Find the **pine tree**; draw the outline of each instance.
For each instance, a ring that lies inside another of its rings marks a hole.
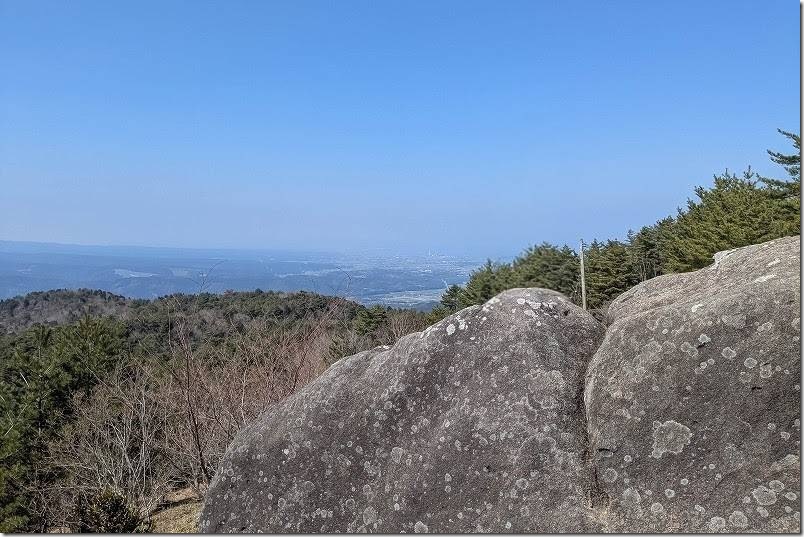
[[[636,276],[631,270],[629,264],[629,251],[627,245],[619,241],[609,241],[602,243],[595,240],[589,247],[586,255],[587,303],[589,308],[594,309],[601,308],[639,281]]]
[[[458,285],[452,285],[443,293],[441,300],[441,304],[449,313],[453,313],[461,309],[462,305],[465,301],[465,292],[463,288]]]
[[[689,200],[686,211],[680,210],[675,223],[664,235],[663,242],[667,258],[666,269],[671,272],[683,272],[698,269],[711,264],[713,254],[720,251],[763,242],[779,236],[779,229],[784,227],[789,217],[768,189],[759,186],[757,176],[749,169],[741,178],[727,172],[715,178],[713,188],[696,187],[695,191],[698,201]]]
[[[361,309],[358,313],[354,323],[355,330],[360,336],[374,334],[385,321],[387,316],[387,311],[382,305],[374,305],[373,307]]]
[[[785,217],[777,226],[775,232],[781,236],[797,234],[800,232],[801,222],[800,218],[801,210],[801,141],[799,135],[778,129],[780,133],[791,141],[796,151],[796,154],[784,154],[770,150],[766,150],[773,162],[782,166],[789,176],[789,180],[761,177],[760,179],[774,198],[778,200]]]
[[[461,307],[482,303],[493,297],[497,293],[494,291],[503,286],[497,273],[497,268],[489,258],[484,266],[472,273],[463,294]]]
[[[516,287],[540,287],[555,290],[570,296],[575,293],[579,285],[579,262],[577,254],[566,245],[560,248],[545,242],[540,245],[531,247],[512,263],[512,279]]]
[[[639,282],[647,280],[665,273],[665,257],[662,246],[662,238],[672,226],[674,222],[670,216],[650,226],[645,226],[637,232],[628,231],[628,270],[635,281]]]
[[[801,141],[799,135],[779,129],[777,129],[779,133],[789,139],[797,152],[793,154],[785,154],[768,149],[767,151],[770,157],[773,162],[784,167],[791,179],[790,181],[780,180],[765,178],[761,179],[769,186],[774,186],[788,191],[789,194],[795,196],[800,194],[801,164]]]

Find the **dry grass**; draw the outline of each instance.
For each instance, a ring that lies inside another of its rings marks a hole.
[[[200,501],[191,501],[169,507],[154,513],[151,517],[151,522],[150,533],[198,533],[198,522],[202,504]]]

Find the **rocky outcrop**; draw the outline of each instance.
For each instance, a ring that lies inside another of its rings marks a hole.
[[[202,530],[213,532],[361,532],[575,531],[595,531],[598,527],[586,513],[591,483],[586,446],[582,393],[586,365],[603,337],[603,326],[559,294],[550,291],[517,289],[505,292],[484,305],[468,308],[420,332],[406,336],[391,348],[379,348],[340,360],[310,385],[267,412],[259,421],[240,433],[230,448],[208,493],[201,521]]]
[[[800,512],[800,265],[798,236],[718,254],[715,265],[693,273],[663,276],[644,283],[621,295],[608,310],[613,321],[589,368],[585,393],[590,440],[600,484],[612,502],[605,514],[609,531],[762,532],[798,531]]]
[[[388,348],[380,348],[343,359],[302,390],[274,407],[236,437],[211,485],[201,517],[201,530],[215,532],[508,532],[799,531],[800,321],[799,238],[790,238],[719,254],[713,266],[693,273],[655,278],[625,293],[610,306],[608,330],[556,292],[534,289],[509,290],[481,306],[470,307]]]

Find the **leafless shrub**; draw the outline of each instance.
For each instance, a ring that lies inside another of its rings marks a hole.
[[[155,390],[158,379],[148,367],[118,367],[102,380],[89,395],[78,396],[74,402],[76,417],[50,449],[51,467],[64,475],[55,486],[44,492],[51,497],[45,504],[52,506],[48,519],[68,527],[70,508],[78,498],[97,495],[109,490],[117,492],[144,517],[159,504],[163,494],[171,489],[175,480],[168,471],[165,461],[166,453],[161,449],[168,418]]]
[[[249,321],[241,331],[231,328],[224,342],[213,351],[195,349],[182,323],[178,323],[173,332],[171,347],[173,362],[158,399],[167,406],[167,414],[174,417],[170,422],[170,450],[175,471],[189,484],[203,490],[213,476],[227,446],[241,428],[251,422],[271,404],[291,394],[318,375],[326,366],[332,339],[330,323],[335,311],[331,309],[319,317],[310,317],[292,326],[278,326],[267,318]]]
[[[405,335],[422,330],[427,326],[427,320],[426,316],[409,310],[392,310],[387,315],[383,330],[383,334],[384,344],[392,344]]]

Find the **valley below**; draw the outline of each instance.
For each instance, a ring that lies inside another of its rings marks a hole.
[[[425,311],[437,304],[445,289],[454,284],[462,285],[482,262],[466,258],[442,255],[402,255],[385,252],[332,253],[246,250],[202,250],[167,248],[87,246],[0,241],[0,299],[54,289],[99,289],[130,298],[152,299],[175,293],[185,293],[266,290],[290,292],[307,291],[343,297],[367,305],[380,304],[385,306],[410,308]]]

